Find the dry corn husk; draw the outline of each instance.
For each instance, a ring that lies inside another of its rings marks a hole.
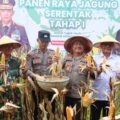
[[[86,60],[88,65],[91,64],[93,68],[96,68],[96,64],[92,56],[91,55],[87,55]]]
[[[4,93],[5,91],[5,90],[1,85],[0,87],[0,93]]]
[[[67,93],[68,89],[64,88],[63,90],[59,91],[59,90],[55,88],[51,88],[55,93],[52,98],[51,100],[51,104],[55,98],[59,96],[57,95],[65,95]]]
[[[105,95],[106,93],[106,97],[107,95],[110,103],[108,115],[107,117],[102,118],[102,120],[115,120],[115,105],[114,101],[115,95],[114,84],[114,82],[111,77],[109,83],[110,88],[111,92],[110,90],[110,94],[109,96],[106,92]]]
[[[7,113],[13,113],[16,109],[20,108],[20,107],[10,102],[6,102],[4,106],[0,108],[1,113],[3,111]]]
[[[46,110],[45,111],[45,107],[44,100],[43,102],[39,104],[39,108],[40,108],[44,115],[43,116],[43,120],[47,120],[47,114],[48,114]]]
[[[11,88],[15,90],[17,88],[24,87],[26,85],[24,84],[17,83],[13,83],[9,86],[11,86]]]
[[[108,115],[111,120],[115,120],[115,105],[113,99],[110,103],[110,106]]]
[[[20,68],[26,67],[25,66],[25,62],[26,60],[24,56],[22,56],[21,59],[21,63]]]
[[[61,76],[62,67],[62,63],[60,61],[58,62],[51,63],[53,64],[50,66],[50,72],[52,75],[52,77],[59,76]]]
[[[82,99],[82,103],[83,107],[89,107],[93,102],[94,104],[95,100],[93,97],[93,91],[89,92],[86,92],[85,95],[80,99]]]
[[[80,64],[79,67],[81,72],[89,67],[94,71],[96,71],[97,70],[95,61],[94,60],[92,56],[91,55],[87,55],[85,58],[87,62],[87,64]]]
[[[51,88],[55,93],[52,98],[51,100],[51,104],[55,98],[59,95],[59,91],[55,88]]]
[[[114,86],[120,85],[120,81],[116,81],[118,82],[114,82]]]
[[[111,67],[110,66],[106,64],[107,60],[105,56],[104,57],[101,64],[103,72],[106,72],[107,69]]]

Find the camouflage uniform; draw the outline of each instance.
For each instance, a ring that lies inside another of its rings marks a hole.
[[[19,69],[21,62],[19,59],[11,56],[7,61],[6,59],[6,65],[8,65],[8,70],[6,71],[8,74],[7,80],[7,84],[16,83],[18,83],[18,77],[20,76],[19,71]],[[9,86],[3,88],[5,88],[5,93],[2,93],[1,96],[3,99],[0,99],[0,107],[4,105],[7,100],[9,101],[13,101],[13,103],[19,106],[21,105],[20,102],[20,92],[18,88],[14,89],[13,89]],[[21,110],[20,110],[18,111],[17,112],[16,114],[15,112],[15,120],[21,120]],[[0,76],[0,85],[4,85],[4,82],[2,78]],[[0,115],[1,113],[0,118],[0,120],[3,120],[4,116],[1,112]]]

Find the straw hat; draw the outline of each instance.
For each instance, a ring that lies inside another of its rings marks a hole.
[[[92,45],[95,47],[100,48],[101,43],[110,43],[108,42],[114,43],[114,48],[120,48],[120,42],[119,42],[109,35],[106,35],[106,36],[99,40],[95,43]]]
[[[1,50],[3,49],[1,47],[12,46],[13,49],[18,48],[22,45],[18,42],[14,40],[7,36],[3,36],[0,40],[0,51]]]
[[[92,48],[92,43],[88,38],[81,36],[76,36],[69,38],[65,41],[64,45],[64,49],[65,48],[67,52],[72,53],[71,49],[73,44],[75,43],[73,42],[79,41],[83,44],[85,52],[86,53],[90,52],[90,51]]]

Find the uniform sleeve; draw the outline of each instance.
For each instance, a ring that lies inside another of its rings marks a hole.
[[[31,55],[29,54],[28,53],[26,60],[26,69],[29,70],[33,71],[32,64],[32,59],[33,59]]]

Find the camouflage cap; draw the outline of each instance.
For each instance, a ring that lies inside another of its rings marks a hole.
[[[12,9],[13,9],[13,7],[15,4],[15,0],[0,0],[0,9],[2,10],[9,9],[7,10]]]
[[[44,30],[40,30],[38,33],[38,39],[39,37],[40,41],[45,42],[50,42],[51,41],[50,36],[50,32]]]

